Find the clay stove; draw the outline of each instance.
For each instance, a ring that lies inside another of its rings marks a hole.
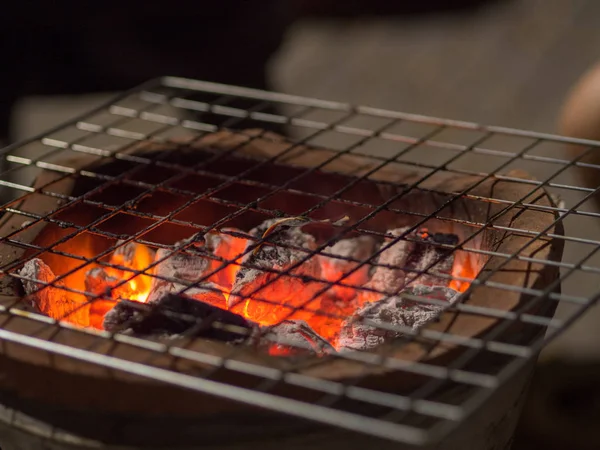
[[[246,423],[267,424],[292,445],[366,444],[363,438],[273,413],[277,412],[357,431],[358,419],[368,422],[371,435],[413,444],[425,443],[428,429],[443,430],[462,419],[460,406],[479,390],[492,390],[498,402],[515,397],[495,388],[493,374],[515,358],[514,349],[543,332],[537,322],[499,320],[503,315],[520,310],[539,317],[551,316],[554,305],[532,301],[532,293],[556,281],[558,268],[543,261],[560,259],[561,242],[547,236],[561,233],[551,196],[509,179],[528,179],[525,173],[511,172],[506,178],[434,175],[426,178],[393,162],[291,142],[279,136],[257,130],[219,131],[160,142],[146,140],[106,156],[84,151],[44,169],[37,177],[33,190],[3,218],[1,233],[6,244],[3,255],[5,315],[2,357],[6,365],[4,404],[60,429],[63,442],[167,446],[173,448],[205,442],[269,446]],[[485,335],[493,336],[492,352],[473,352],[473,344]],[[390,407],[402,412],[397,423],[380,421]],[[108,431],[118,424],[130,427],[117,435]],[[236,423],[236,433],[228,433],[222,421]],[[490,414],[496,416],[518,406],[516,402]],[[522,390],[526,379],[510,385],[512,390]],[[527,230],[536,237],[510,230]],[[403,404],[418,391],[420,397]],[[464,357],[464,366],[452,367]],[[143,426],[143,435],[132,431]]]

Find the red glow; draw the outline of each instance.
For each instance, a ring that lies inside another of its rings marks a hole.
[[[471,283],[477,276],[477,271],[474,266],[473,257],[471,253],[464,251],[456,251],[455,254],[454,261],[451,274],[453,278],[449,283],[448,287],[456,291],[463,293],[468,289]],[[458,278],[466,279],[465,281],[457,279]]]
[[[113,267],[107,267],[106,271],[109,275],[118,279],[129,278],[136,272],[144,271],[153,263],[153,254],[147,246],[140,244],[135,244],[135,249],[132,261],[128,261],[121,253],[115,252],[111,255],[110,265],[122,266],[132,270],[131,271],[118,269]],[[127,295],[128,299],[144,303],[147,300],[152,282],[151,275],[141,274],[130,279],[122,289],[128,291]]]
[[[349,317],[365,302],[375,302],[382,297],[378,293],[360,290],[366,284],[368,277],[367,271],[356,271],[346,278],[342,271],[334,265],[320,264],[323,282],[309,281],[296,277],[284,276],[275,284],[264,283],[239,294],[243,295],[251,294],[250,298],[242,298],[229,309],[234,312],[262,325],[275,325],[284,320],[304,320],[318,334],[335,346],[344,320]],[[221,233],[217,245],[212,250],[218,259],[212,264],[213,270],[218,270],[209,280],[222,287],[228,297],[240,267],[241,255],[247,247],[247,240]],[[104,316],[120,298],[143,302],[147,300],[152,280],[152,273],[143,273],[136,276],[123,285],[112,290],[110,294],[113,300],[96,300],[90,308],[90,327],[101,329]],[[153,261],[153,252],[142,244],[136,244],[133,258],[128,260],[120,253],[113,253],[109,264],[123,266],[123,270],[109,267],[103,268],[108,275],[119,280],[131,277],[135,271],[144,271]],[[465,292],[477,274],[476,263],[468,252],[458,250],[455,255],[452,276],[466,279],[465,281],[452,279],[447,286],[459,292]],[[287,354],[285,349],[273,346],[270,353],[274,355]],[[339,282],[344,285],[327,290],[327,282]],[[219,270],[225,260],[234,262]],[[422,230],[423,238],[428,235],[428,230]],[[325,292],[313,299],[312,297],[321,291]]]

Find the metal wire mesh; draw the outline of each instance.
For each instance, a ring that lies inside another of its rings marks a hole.
[[[79,294],[83,292],[59,283],[70,274],[91,264],[110,267],[106,259],[116,248],[134,242],[175,252],[193,249],[193,241],[168,246],[152,239],[167,224],[203,232],[216,230],[243,214],[254,213],[269,218],[281,218],[281,211],[264,206],[266,200],[281,193],[299,193],[313,199],[312,207],[300,213],[304,218],[330,203],[366,208],[370,212],[351,226],[340,225],[339,232],[360,231],[382,239],[384,235],[364,227],[364,223],[384,211],[414,215],[412,228],[388,244],[412,238],[408,235],[433,217],[469,226],[469,237],[457,245],[435,244],[452,250],[460,249],[505,261],[496,270],[516,259],[560,268],[561,276],[539,289],[490,282],[490,272],[471,282],[473,286],[481,285],[529,295],[529,301],[515,310],[483,309],[458,301],[451,310],[495,319],[493,330],[480,336],[468,337],[428,329],[417,331],[403,327],[391,328],[404,333],[406,343],[423,338],[439,343],[453,343],[463,352],[446,366],[419,361],[407,364],[385,353],[347,352],[323,356],[421,376],[424,380],[414,392],[397,394],[362,386],[362,376],[337,382],[287,370],[235,361],[236,350],[217,356],[167,342],[151,342],[124,335],[82,329],[37,315],[21,313],[22,303],[12,298],[3,301],[1,339],[220,397],[396,441],[419,445],[438,441],[470,417],[500,387],[533,358],[540,350],[597,300],[598,241],[569,226],[569,221],[596,221],[598,215],[587,203],[597,191],[578,186],[572,169],[591,165],[563,159],[560,152],[567,142],[596,147],[596,142],[578,141],[550,135],[460,122],[176,78],[165,78],[134,89],[108,104],[34,139],[8,147],[3,153],[6,164],[0,183],[9,196],[2,211],[23,218],[23,226],[0,238],[3,253],[15,249],[27,250],[27,256],[1,261],[5,280],[24,280],[17,270],[36,255],[52,253],[79,261],[71,270],[45,284]],[[230,174],[211,172],[210,164],[238,151],[219,152],[193,166],[170,161],[171,150],[148,156],[132,154],[129,150],[141,142],[187,138],[195,141],[221,129],[274,128],[288,130],[292,144],[272,158],[253,162],[246,171]],[[446,197],[432,213],[394,210],[394,202],[431,177],[443,174],[480,176],[480,182]],[[526,246],[545,238],[566,242],[563,261],[554,261],[464,245],[489,230],[512,232],[526,238]],[[416,171],[420,175],[382,204],[374,205],[344,198],[343,194],[386,166],[393,165]],[[326,194],[298,190],[294,182],[318,171],[345,154],[368,158],[372,165],[339,190]],[[248,174],[275,161],[284,163],[297,146],[306,144],[335,150],[330,158],[278,184],[258,181]],[[97,352],[98,341],[114,340],[142,350],[205,364],[209,369],[193,375],[154,365],[151,359],[139,362]],[[66,328],[95,337],[93,345],[78,349],[47,338],[10,331],[9,323],[15,317],[39,323],[46,329]],[[559,217],[542,232],[494,224],[494,217],[520,210],[534,210],[556,213]],[[484,223],[440,215],[440,211],[463,198],[502,206],[499,212]],[[516,200],[471,194],[476,186],[493,179],[527,185],[527,195]],[[61,244],[86,233],[119,243],[88,258],[62,249]],[[229,212],[209,225],[182,219],[181,212],[200,201],[217,204]],[[37,246],[21,237],[38,224],[54,224],[69,232],[50,246]],[[183,199],[162,215],[138,209],[140,200],[159,192]],[[121,162],[123,171],[108,174],[92,170],[80,170],[64,162],[81,155],[99,162]],[[149,223],[136,233],[110,232],[103,225],[120,214]],[[60,215],[77,204],[103,211],[95,220],[81,224],[65,221]],[[213,374],[223,368],[260,379],[252,389],[218,381]],[[502,334],[517,322],[548,331],[522,342],[505,339]],[[240,202],[219,194],[234,183],[263,192],[254,202]],[[53,183],[64,179],[92,180],[92,188],[84,193],[66,194],[52,190]],[[60,202],[58,207],[43,214],[22,209],[22,201],[35,194]],[[301,401],[275,393],[280,384],[300,387],[320,396],[318,402]],[[176,182],[190,175],[210,177],[215,183],[200,192],[177,187]],[[109,188],[136,192],[116,205],[100,201],[93,197]],[[560,196],[569,206],[540,204],[530,197],[542,188]],[[151,166],[170,173],[158,182],[138,178],[139,169]],[[569,317],[559,320],[542,312],[558,303],[570,305]],[[149,266],[128,272],[117,287],[151,271],[160,261]],[[296,267],[316,254],[326,254],[329,241],[312,251],[291,246],[305,255]],[[514,168],[528,170],[543,182],[505,174]],[[44,186],[31,188],[42,170],[55,176]],[[307,278],[294,274],[291,267],[283,272],[273,269],[274,279],[283,276]],[[377,252],[366,260],[347,259],[360,265],[376,265]],[[450,387],[461,394],[446,400],[437,394]],[[269,245],[268,239],[242,235],[257,242],[247,252],[255,251],[257,245]],[[567,234],[554,232],[552,227],[564,220]],[[494,355],[494,364],[481,365],[487,355]],[[87,295],[92,302],[103,298],[103,294]],[[260,112],[274,106],[281,114]],[[423,274],[440,261],[434,261],[416,276]],[[220,259],[220,267],[236,262]],[[332,287],[329,282],[316,296]],[[190,282],[183,292],[199,284]],[[356,403],[364,407],[357,413]]]

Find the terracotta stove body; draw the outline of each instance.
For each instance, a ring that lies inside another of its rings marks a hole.
[[[6,213],[2,220],[0,234],[12,240],[0,257],[12,275],[26,259],[39,255],[57,275],[110,250],[116,240],[139,235],[139,241],[167,246],[214,226],[247,230],[273,215],[291,218],[308,212],[317,220],[346,216],[357,231],[382,236],[391,228],[423,226],[432,232],[457,234],[461,243],[459,250],[471,254],[478,273],[469,290],[436,321],[370,351],[320,356],[308,353],[295,357],[280,357],[210,339],[145,340],[123,335],[112,336],[70,325],[57,326],[31,313],[15,311],[23,295],[18,276],[3,277],[3,304],[14,309],[2,326],[2,401],[7,422],[5,436],[14,438],[15,448],[27,448],[23,442],[46,442],[49,448],[87,448],[99,444],[145,448],[280,448],[283,442],[286,448],[364,448],[365,444],[397,448],[400,439],[408,446],[426,445],[418,428],[443,430],[444,420],[461,422],[443,442],[426,448],[508,448],[534,360],[530,357],[499,386],[494,386],[494,375],[509,367],[515,356],[508,350],[540,338],[545,328],[533,322],[499,320],[503,313],[552,317],[555,302],[536,302],[531,292],[549,287],[559,294],[558,267],[543,261],[560,261],[562,241],[547,236],[562,234],[552,198],[542,190],[533,193],[528,185],[509,181],[513,178],[528,179],[525,173],[511,172],[505,179],[437,174],[422,182],[417,174],[358,155],[291,143],[273,134],[252,130],[210,132],[197,139],[133,145],[108,162],[96,155],[82,153],[63,163],[80,174],[75,177],[47,167],[36,179],[34,191],[15,206],[32,217]],[[406,399],[418,392],[417,408],[405,406],[400,428],[377,421],[388,413],[388,399]],[[489,390],[488,400],[478,415],[459,420],[458,408],[479,390]],[[492,339],[499,351],[477,352],[479,339]],[[362,417],[377,436],[363,435],[352,421]],[[347,395],[339,400],[337,388],[349,386]],[[539,206],[527,208],[505,208],[516,203]],[[512,229],[541,234],[536,239]],[[497,255],[520,255],[508,259]]]

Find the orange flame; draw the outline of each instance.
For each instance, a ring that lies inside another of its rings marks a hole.
[[[112,254],[110,260],[111,265],[126,267],[132,271],[118,269],[114,267],[110,267],[106,269],[108,274],[118,279],[127,278],[131,277],[133,272],[145,272],[154,260],[153,252],[146,246],[142,244],[136,243],[133,246],[133,254],[130,261],[122,253],[117,251]],[[120,295],[125,297],[130,300],[145,303],[149,295],[152,282],[152,275],[144,273],[135,276],[128,281],[125,286],[117,290]]]
[[[460,250],[456,250],[454,257],[454,260],[451,274],[453,278],[450,282],[448,287],[463,294],[468,289],[471,283],[477,276],[478,272],[476,269],[474,259],[475,255],[470,252]]]

